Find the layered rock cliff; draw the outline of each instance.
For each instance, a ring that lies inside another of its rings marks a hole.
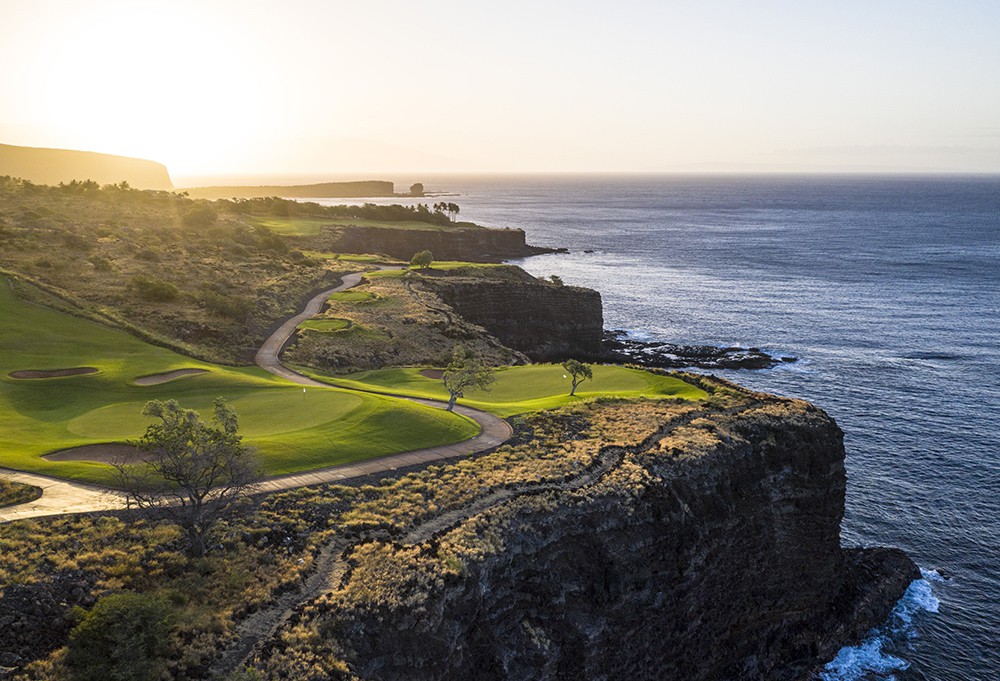
[[[464,482],[461,473],[434,473],[447,480],[446,495],[424,489],[425,505],[444,510],[439,519],[397,533],[383,525],[373,540],[362,537],[347,556],[350,566],[337,592],[304,610],[290,633],[282,636],[255,663],[272,674],[303,674],[302,678],[354,678],[387,680],[506,679],[795,680],[885,619],[918,570],[901,552],[884,549],[844,551],[839,544],[839,527],[844,507],[845,473],[841,431],[825,413],[805,403],[714,389],[710,406],[642,402],[588,407],[562,417],[562,438],[545,451],[503,450],[483,461],[476,478],[496,484],[494,470],[506,470],[506,481],[484,490],[465,511],[445,508]],[[527,466],[547,466],[548,478],[519,480]],[[560,477],[555,462],[561,457],[578,462]],[[405,490],[411,495],[422,487],[411,482]]]
[[[600,293],[592,289],[548,284],[534,279],[521,281],[494,281],[478,279],[438,278],[427,282],[439,297],[465,319],[484,328],[508,347],[523,353],[535,361],[561,361],[567,358],[592,359],[599,357],[602,351],[603,313]]]
[[[499,262],[507,259],[520,258],[554,251],[554,249],[526,245],[524,231],[519,229],[460,228],[445,230],[425,230],[373,227],[348,227],[337,232],[329,246],[331,251],[347,253],[382,253],[408,261],[417,251],[430,250],[437,260],[458,260],[476,262]]]

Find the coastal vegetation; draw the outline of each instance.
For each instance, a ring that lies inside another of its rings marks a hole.
[[[321,206],[275,198],[209,202],[166,191],[139,191],[124,183],[103,186],[94,181],[74,181],[58,186],[46,186],[8,177],[0,177],[0,272],[29,283],[46,292],[35,296],[44,304],[122,328],[145,339],[204,360],[234,364],[247,363],[274,323],[292,314],[309,294],[333,283],[345,272],[356,271],[385,258],[379,256],[331,253],[323,227],[335,231],[347,225],[375,225],[417,230],[452,229],[448,214],[402,206]]]
[[[33,485],[29,485],[17,482],[0,476],[0,507],[10,506],[29,502],[39,498],[42,494],[41,488]]]
[[[352,485],[324,485],[257,497],[253,506],[218,523],[209,534],[205,556],[190,556],[182,530],[171,521],[136,517],[126,512],[11,522],[0,527],[0,617],[12,616],[19,626],[6,632],[6,648],[22,658],[20,679],[66,679],[75,660],[74,646],[85,640],[83,625],[74,625],[73,608],[96,626],[116,598],[126,598],[142,612],[148,603],[156,603],[157,620],[168,623],[164,644],[152,657],[169,679],[204,678],[241,620],[268,607],[281,593],[293,592],[319,564],[323,547],[339,541],[355,548],[348,555],[355,576],[333,598],[358,605],[357,598],[386,598],[390,608],[406,597],[378,557],[385,554],[414,589],[456,573],[470,556],[445,552],[426,554],[431,562],[406,549],[393,556],[383,544],[370,544],[375,537],[402,537],[408,532],[462,510],[496,490],[528,491],[540,485],[559,484],[596,466],[603,446],[636,444],[654,433],[664,418],[692,414],[701,409],[696,401],[610,401],[528,415],[519,421],[517,440],[487,455],[436,466],[379,481],[359,481]],[[259,664],[265,678],[300,678],[302,661],[309,658],[329,675],[343,664],[327,665],[318,646],[341,645],[336,641],[323,642],[308,633],[324,623],[315,617],[328,608],[306,607],[304,621],[293,623],[273,639],[275,655]],[[51,612],[43,616],[17,609],[24,600],[44,602]],[[633,485],[626,474],[616,484]]]

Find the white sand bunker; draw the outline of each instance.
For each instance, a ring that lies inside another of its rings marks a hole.
[[[49,370],[23,370],[11,372],[9,376],[16,379],[36,379],[53,378],[73,376],[97,373],[98,369],[94,367],[77,367],[72,368]]]
[[[138,463],[144,461],[148,455],[132,445],[121,443],[101,443],[70,448],[43,455],[44,459],[51,461],[86,461],[113,464],[125,464]]]
[[[137,378],[133,381],[135,385],[144,386],[156,385],[168,382],[183,377],[207,373],[209,371],[202,369],[189,368],[176,370],[170,372],[145,376]]]

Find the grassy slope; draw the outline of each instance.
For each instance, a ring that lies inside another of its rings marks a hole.
[[[461,440],[476,434],[478,427],[472,421],[436,410],[385,398],[335,390],[311,389],[307,392],[256,368],[233,368],[204,363],[145,343],[122,332],[24,302],[15,297],[4,279],[0,279],[0,422],[0,465],[84,480],[108,482],[110,467],[88,462],[51,462],[40,458],[43,453],[85,444],[139,437],[149,421],[140,415],[143,404],[150,399],[178,399],[183,405],[207,411],[214,397],[223,396],[236,408],[246,440],[260,450],[268,474],[280,474]],[[9,372],[26,369],[61,369],[82,366],[97,367],[100,373],[73,377],[27,380],[11,379]],[[137,377],[181,368],[201,368],[209,372],[143,388],[131,382]]]
[[[351,218],[294,217],[255,216],[249,218],[249,222],[256,226],[264,227],[280,235],[297,236],[314,236],[319,234],[324,226],[336,226],[379,227],[414,230],[449,231],[460,229],[473,229],[481,227],[472,223],[462,222],[441,225],[413,220],[398,222]]]
[[[496,381],[490,391],[469,392],[460,403],[504,416],[555,408],[599,397],[666,397],[693,400],[705,399],[708,395],[702,390],[677,378],[624,367],[598,365],[593,366],[594,379],[583,382],[577,389],[576,396],[569,397],[570,381],[560,365],[531,365],[505,368],[496,372]],[[305,373],[334,385],[372,391],[446,400],[448,395],[441,380],[424,377],[418,368],[393,368],[356,373],[341,378],[303,369]]]

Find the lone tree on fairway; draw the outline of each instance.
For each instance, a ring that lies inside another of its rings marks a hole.
[[[592,370],[588,365],[584,364],[574,358],[566,361],[562,364],[563,368],[572,376],[572,382],[570,396],[575,395],[575,391],[579,384],[585,380],[593,378]]]
[[[118,482],[127,495],[130,503],[145,509],[160,509],[186,531],[191,555],[202,556],[206,549],[205,539],[213,524],[251,491],[260,480],[259,464],[254,452],[241,441],[235,411],[220,397],[213,402],[214,416],[212,425],[205,423],[196,411],[182,408],[176,400],[147,402],[142,413],[158,419],[135,445],[146,454],[146,463],[121,463],[116,465]]]
[[[443,382],[450,395],[447,410],[452,411],[456,402],[457,398],[464,397],[464,392],[469,389],[478,388],[482,390],[489,390],[495,379],[492,369],[484,364],[463,346],[456,346],[451,360],[443,375]]]
[[[410,265],[414,267],[419,267],[422,269],[428,269],[434,260],[432,252],[428,250],[423,250],[414,254],[411,259]]]

